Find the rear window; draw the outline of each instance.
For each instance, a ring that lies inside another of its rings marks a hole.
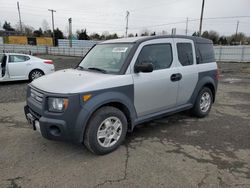
[[[213,62],[215,61],[215,57],[214,53],[213,44],[205,43],[198,43],[196,44],[197,48],[197,55],[199,59],[198,63],[208,63]]]

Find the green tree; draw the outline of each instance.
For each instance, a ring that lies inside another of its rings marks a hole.
[[[93,33],[89,36],[91,40],[100,40],[100,35],[97,33]]]
[[[219,36],[219,34],[215,31],[211,31],[207,32],[209,31],[205,31],[202,33],[202,37],[205,38],[212,40],[214,44],[218,44]]]
[[[79,31],[78,29],[77,34],[78,41],[79,40],[89,40],[90,38],[87,34],[87,33],[86,29],[82,29]]]
[[[6,20],[3,25],[3,29],[7,31],[15,31],[15,30],[11,25],[9,21],[9,24]]]
[[[221,36],[218,41],[218,44],[223,45],[228,45],[228,42],[227,37],[223,36]]]
[[[58,39],[64,39],[64,36],[62,31],[58,28],[56,28],[56,30],[54,32],[55,38]]]
[[[131,33],[127,36],[129,37],[133,37],[135,36]]]
[[[40,30],[35,30],[33,33],[33,34],[35,37],[39,37],[43,36],[43,32],[41,28],[38,29]]]

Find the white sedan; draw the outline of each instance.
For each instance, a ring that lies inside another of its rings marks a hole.
[[[1,54],[0,55],[0,61],[1,59],[0,66],[0,82],[9,81],[24,80],[28,80],[32,81],[37,78],[50,73],[54,72],[55,70],[52,60],[47,60],[35,57],[30,55],[13,53],[3,53]]]

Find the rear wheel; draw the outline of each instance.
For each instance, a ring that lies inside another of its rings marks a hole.
[[[43,71],[39,70],[34,70],[30,72],[29,76],[29,80],[32,81],[44,75]]]
[[[123,112],[122,112],[118,109],[113,107],[107,106],[108,107],[103,107],[96,111],[91,118],[88,124],[85,134],[84,139],[84,143],[87,148],[94,153],[100,155],[109,153],[113,151],[124,141],[127,131],[127,121],[126,117]]]
[[[201,118],[207,116],[209,114],[213,101],[213,97],[212,93],[210,89],[206,87],[205,87],[203,88],[202,88],[198,95],[194,106],[192,110],[192,113],[196,116]]]

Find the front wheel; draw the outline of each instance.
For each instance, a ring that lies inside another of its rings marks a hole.
[[[206,87],[202,88],[198,95],[196,99],[195,104],[192,110],[192,113],[196,116],[201,118],[207,116],[209,114],[213,101],[213,97],[212,93],[210,89]]]
[[[126,117],[123,112],[116,108],[108,106],[101,108],[95,112],[88,123],[84,138],[84,143],[87,148],[94,153],[100,155],[109,153],[113,151],[124,141],[127,131],[127,121]]]

